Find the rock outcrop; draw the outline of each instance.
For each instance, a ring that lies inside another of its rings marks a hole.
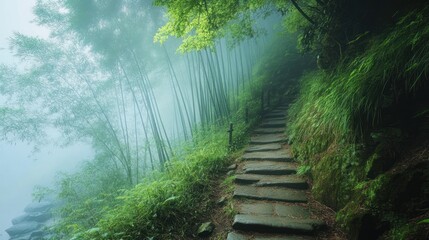
[[[44,201],[46,202],[38,202],[29,204],[24,210],[24,214],[11,220],[13,225],[9,228],[5,230],[9,235],[11,240],[33,240],[44,239],[48,233],[44,229],[51,224],[52,220],[52,215],[51,211],[54,206],[55,205],[51,202]]]

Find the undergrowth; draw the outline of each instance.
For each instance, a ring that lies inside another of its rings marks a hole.
[[[213,189],[213,180],[217,178],[240,152],[242,145],[247,142],[247,130],[252,128],[260,121],[261,113],[270,104],[262,101],[261,96],[269,92],[271,104],[280,104],[292,94],[288,92],[282,92],[279,86],[284,82],[285,77],[290,84],[297,79],[299,74],[314,64],[305,60],[309,57],[299,55],[295,47],[296,41],[293,37],[277,38],[273,43],[276,47],[255,65],[252,77],[246,87],[239,94],[236,110],[229,119],[220,119],[211,125],[198,126],[192,135],[192,141],[178,145],[174,156],[164,167],[164,171],[146,173],[136,186],[117,186],[113,184],[116,180],[107,175],[102,178],[90,178],[94,176],[104,176],[105,163],[96,165],[95,171],[84,171],[61,181],[59,188],[67,193],[63,198],[66,204],[60,208],[59,220],[51,230],[54,239],[189,239],[193,238],[198,225],[213,207],[213,199],[209,199]],[[82,190],[86,190],[86,186],[99,186],[98,180],[114,188],[93,189],[86,194],[81,194]],[[228,144],[228,134],[229,122],[234,124],[232,149]],[[229,215],[235,214],[232,204],[230,200],[223,210]],[[286,71],[282,70],[282,63],[295,66],[294,70]]]
[[[166,167],[166,171],[158,173],[149,180],[139,184],[118,197],[119,202],[101,218],[95,228],[89,229],[77,229],[73,239],[183,239],[193,235],[191,230],[195,230],[195,223],[207,209],[209,203],[208,194],[211,190],[211,182],[215,176],[222,172],[231,161],[226,134],[220,128],[206,133],[204,138],[201,137],[195,146],[182,156],[172,160],[170,164]],[[235,125],[235,135],[244,135],[246,129],[244,125]]]
[[[377,201],[377,197],[383,189],[388,188],[390,183],[383,175],[384,170],[373,173],[374,166],[386,156],[394,159],[397,143],[413,133],[418,132],[419,123],[426,121],[428,114],[427,105],[428,101],[429,43],[429,7],[419,11],[412,12],[404,17],[393,27],[384,34],[379,35],[368,42],[366,50],[356,57],[345,59],[333,70],[319,70],[306,74],[301,80],[301,90],[298,98],[288,111],[288,133],[295,154],[302,163],[309,166],[314,182],[313,191],[316,197],[339,212],[338,219],[349,232],[353,232],[353,224],[359,225],[356,220],[383,203]]]

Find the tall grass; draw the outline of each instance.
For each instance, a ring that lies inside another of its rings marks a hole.
[[[288,127],[287,131],[293,144],[294,151],[301,160],[310,164],[313,170],[314,184],[316,195],[335,208],[342,208],[350,199],[357,183],[364,180],[371,163],[362,158],[362,146],[372,143],[374,134],[387,128],[397,128],[404,129],[411,120],[422,115],[421,108],[428,100],[429,44],[428,8],[413,12],[404,17],[394,26],[385,33],[368,42],[366,50],[356,57],[349,59],[345,59],[331,72],[321,70],[305,75],[301,81],[301,91],[298,98],[289,111]],[[343,196],[334,200],[333,195]],[[330,194],[335,190],[339,194]]]
[[[192,234],[195,220],[200,219],[210,203],[207,192],[211,191],[213,177],[219,174],[231,161],[227,146],[227,141],[223,129],[227,126],[217,127],[194,137],[198,138],[198,144],[186,147],[187,151],[177,158],[170,161],[166,167],[168,171],[155,173],[153,177],[125,192],[118,200],[118,204],[104,215],[98,223],[96,227],[89,230],[76,228],[73,239],[148,239],[152,237],[158,239],[183,239]],[[237,125],[235,132],[239,138],[243,137],[246,131],[245,124]]]
[[[321,146],[336,139],[346,139],[352,141],[361,138],[370,131],[385,124],[387,120],[383,119],[385,110],[393,105],[398,105],[406,99],[417,97],[427,88],[427,82],[429,67],[429,46],[427,42],[429,38],[429,27],[423,17],[427,9],[425,11],[411,14],[403,18],[390,32],[372,40],[367,50],[359,56],[351,60],[347,59],[332,72],[318,71],[305,76],[302,80],[300,97],[290,111],[290,122],[289,133],[296,142],[302,142],[311,136],[323,139]]]

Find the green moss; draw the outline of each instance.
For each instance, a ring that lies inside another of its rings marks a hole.
[[[427,235],[428,229],[414,220],[410,221],[393,215],[392,216],[390,220],[392,226],[390,230],[386,233],[383,235],[382,239],[396,240],[411,239],[426,239]]]
[[[415,224],[409,224],[405,223],[401,225],[395,226],[390,230],[385,239],[397,240],[410,239],[410,236],[416,231],[416,227]]]
[[[352,195],[354,187],[358,184],[359,180],[362,179],[362,166],[358,164],[358,159],[355,153],[355,146],[351,145],[346,146],[331,146],[327,152],[318,155],[322,157],[316,161],[310,161],[313,168],[312,174],[314,182],[313,192],[317,198],[321,200],[334,209],[339,209],[345,206],[353,196]]]
[[[351,201],[337,213],[336,218],[337,223],[347,232],[349,236],[354,236],[358,235],[358,232],[361,224],[361,220],[364,215],[368,213],[368,209],[362,204],[362,198],[358,199],[355,199]]]

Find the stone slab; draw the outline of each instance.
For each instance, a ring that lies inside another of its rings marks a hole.
[[[277,143],[281,143],[286,141],[286,138],[284,134],[262,134],[264,135],[259,135],[252,137],[250,143],[253,144],[264,144]]]
[[[276,175],[294,174],[297,170],[297,164],[295,163],[285,162],[263,161],[247,161],[243,163],[243,165],[242,169],[244,173],[255,174]]]
[[[267,151],[280,150],[282,147],[282,145],[278,143],[274,143],[270,144],[254,145],[249,145],[245,151],[246,152],[256,152]]]
[[[310,211],[307,208],[300,206],[277,202],[266,202],[257,201],[250,203],[237,203],[234,207],[238,214],[257,215],[262,215],[275,216],[286,217],[296,219],[306,219],[311,217]]]
[[[272,113],[269,113],[265,115],[263,116],[267,118],[274,117],[284,117],[286,116],[284,112],[276,112]]]
[[[283,187],[297,189],[304,190],[308,188],[308,184],[304,178],[300,176],[296,175],[272,175],[250,174],[237,174],[235,177],[235,182],[239,184],[252,184],[256,186],[264,187],[271,186]]]
[[[25,207],[24,211],[27,213],[38,213],[45,212],[49,210],[53,207],[53,203],[47,202],[33,202],[35,203],[31,203]]]
[[[279,161],[283,161],[288,162],[293,161],[293,159],[288,149],[280,149],[282,150],[263,152],[252,152],[243,154],[242,159],[245,160],[260,160]]]
[[[233,195],[236,198],[244,198],[262,200],[271,200],[287,202],[307,202],[307,197],[304,191],[301,191],[281,188],[271,187],[261,187],[253,186],[239,185],[235,185],[235,189]]]
[[[277,108],[273,110],[269,113],[281,113],[285,114],[286,113],[286,109],[288,108]]]
[[[284,126],[286,122],[286,118],[283,116],[268,116],[270,117],[265,117],[262,119],[262,123],[275,121],[279,121],[283,122],[283,124]]]
[[[319,220],[309,219],[297,219],[286,217],[259,215],[237,214],[234,218],[233,229],[238,230],[276,233],[306,234],[314,234],[318,230],[323,228],[326,226],[323,222]]]
[[[285,120],[266,120],[265,122],[264,120],[260,126],[264,128],[278,128],[285,127]]]
[[[14,225],[11,227],[5,230],[9,235],[10,236],[12,237],[25,234],[30,233],[39,229],[42,227],[42,224],[32,221],[30,222],[24,222]]]
[[[227,240],[315,240],[315,238],[310,236],[306,236],[302,235],[303,236],[295,235],[280,235],[253,233],[248,233],[244,234],[235,232],[230,232],[227,237]]]
[[[270,134],[283,133],[285,132],[285,128],[259,128],[255,130],[254,129],[254,133],[259,134]]]

